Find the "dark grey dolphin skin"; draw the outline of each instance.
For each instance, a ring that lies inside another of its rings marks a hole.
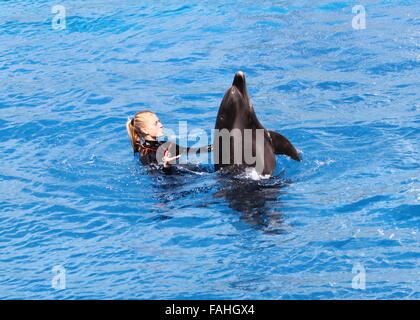
[[[231,167],[243,169],[247,167],[255,167],[259,174],[268,175],[272,174],[276,166],[276,161],[275,154],[282,154],[288,156],[297,161],[301,161],[297,151],[290,141],[285,137],[277,132],[268,130],[262,126],[257,117],[247,91],[245,76],[243,72],[239,71],[235,75],[232,86],[226,92],[219,108],[215,125],[214,146],[214,157],[215,169],[218,170],[224,167]],[[224,143],[218,130],[227,129],[230,133],[234,128],[236,132],[242,133],[242,137],[245,129],[251,129],[252,135],[252,142],[246,147],[244,138],[237,139],[237,135],[232,134],[230,138],[230,143]],[[243,152],[244,154],[246,148],[250,149],[252,144],[252,154],[255,158],[254,162],[246,163]],[[259,132],[264,134],[263,143],[257,143],[256,135],[257,129],[263,129],[264,131],[259,130]],[[242,161],[238,162],[233,158],[239,147],[242,153]],[[257,161],[261,161],[259,166]],[[230,158],[226,161],[227,157]]]

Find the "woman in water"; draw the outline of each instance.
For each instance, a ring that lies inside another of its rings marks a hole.
[[[130,139],[134,154],[138,152],[140,153],[140,160],[144,165],[148,165],[159,168],[163,173],[171,173],[171,163],[183,154],[188,153],[210,152],[213,146],[209,145],[201,148],[194,148],[182,147],[167,141],[158,141],[157,138],[163,136],[163,126],[157,116],[152,112],[147,110],[136,113],[133,119],[128,119],[126,123],[127,131]]]

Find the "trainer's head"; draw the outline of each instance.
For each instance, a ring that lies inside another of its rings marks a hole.
[[[141,143],[141,139],[148,140],[155,140],[159,137],[163,136],[163,126],[160,121],[158,117],[151,111],[145,110],[146,111],[141,111],[135,114],[133,118],[127,120],[126,125],[127,131],[130,138],[131,143],[134,153],[138,152]]]

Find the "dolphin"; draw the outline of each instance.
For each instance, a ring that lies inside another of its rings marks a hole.
[[[245,169],[248,167],[254,167],[260,175],[271,175],[275,169],[276,165],[276,154],[283,154],[297,161],[301,161],[298,152],[289,140],[279,133],[267,129],[259,122],[248,94],[244,72],[240,71],[235,74],[232,85],[226,92],[220,105],[216,119],[214,135],[214,147],[213,158],[216,171],[226,167]]]

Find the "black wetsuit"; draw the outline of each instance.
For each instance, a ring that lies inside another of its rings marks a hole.
[[[204,147],[198,148],[183,147],[171,142],[165,141],[157,141],[145,140],[140,146],[139,150],[140,156],[140,160],[143,165],[149,165],[158,169],[163,172],[170,175],[173,171],[172,166],[164,167],[161,160],[166,150],[170,151],[168,157],[174,157],[181,154],[191,153],[195,154],[203,152],[209,152],[212,150],[212,146],[210,145]]]

